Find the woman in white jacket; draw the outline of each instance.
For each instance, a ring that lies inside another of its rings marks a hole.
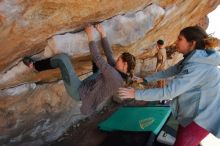
[[[119,88],[119,96],[122,98],[134,98],[138,100],[152,101],[172,99],[171,106],[173,115],[178,121],[180,125],[177,134],[176,141],[174,146],[197,146],[204,137],[211,133],[220,138],[220,100],[220,71],[217,66],[220,64],[220,53],[211,48],[217,47],[217,39],[209,36],[207,34],[203,29],[197,26],[183,28],[180,33],[176,42],[177,51],[184,54],[184,59],[176,65],[165,70],[154,74],[151,76],[143,78],[145,79],[135,78],[140,82],[148,82],[155,81],[169,77],[174,76],[174,79],[169,82],[164,88],[158,88],[142,90],[135,90],[132,88]]]

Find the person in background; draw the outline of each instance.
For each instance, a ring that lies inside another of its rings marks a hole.
[[[159,88],[140,90],[135,90],[132,88],[119,88],[119,96],[124,99],[132,99],[148,101],[168,100],[167,99],[173,100],[170,103],[173,115],[179,123],[176,139],[174,146],[196,146],[210,133],[211,133],[220,139],[220,105],[219,107],[220,99],[220,69],[217,67],[220,63],[220,53],[214,49],[218,43],[217,39],[207,35],[207,34],[203,29],[198,26],[192,26],[182,29],[180,32],[176,42],[176,47],[177,51],[184,54],[184,59],[174,66],[171,67],[164,71],[158,72],[150,76],[143,79],[137,77],[133,78],[139,82],[150,82],[174,76],[174,77],[164,88]]]
[[[167,57],[166,50],[164,46],[164,41],[162,40],[158,40],[157,43],[157,51],[158,49],[157,57],[157,61],[156,70],[155,70],[156,72],[165,70],[167,67]],[[165,81],[164,79],[162,80],[157,81],[157,87],[159,88],[163,88],[165,85]]]

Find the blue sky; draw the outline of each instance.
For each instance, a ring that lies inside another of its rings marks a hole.
[[[220,4],[215,10],[208,14],[209,20],[209,25],[206,31],[207,31],[208,34],[214,34],[212,35],[220,39]]]

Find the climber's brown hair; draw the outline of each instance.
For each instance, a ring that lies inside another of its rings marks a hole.
[[[196,43],[195,48],[193,49],[198,49],[202,50],[207,49],[212,49],[216,47],[217,47],[218,43],[218,39],[210,36],[205,32],[205,30],[198,26],[190,26],[185,28],[180,31],[180,35],[183,35],[189,43],[190,42],[195,41]]]
[[[120,56],[123,62],[127,62],[128,66],[127,70],[128,72],[129,77],[133,78],[131,77],[133,77],[134,70],[136,63],[136,58],[131,54],[127,52],[125,52],[120,55],[122,56]]]

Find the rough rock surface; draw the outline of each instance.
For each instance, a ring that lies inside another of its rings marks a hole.
[[[138,56],[146,51],[152,52],[151,48],[159,38],[165,40],[167,45],[173,44],[181,28],[188,26],[198,24],[206,28],[208,22],[205,16],[220,4],[220,0],[196,0],[192,1],[176,0],[111,0],[86,0],[82,1],[72,0],[58,0],[54,1],[50,0],[39,1],[31,0],[1,0],[0,3],[0,105],[0,145],[42,145],[57,138],[72,124],[76,121],[85,117],[80,113],[79,108],[82,102],[76,102],[69,97],[66,93],[63,84],[60,80],[60,72],[56,69],[39,73],[29,70],[20,60],[27,55],[32,55],[36,59],[45,58],[61,52],[67,53],[71,56],[73,65],[79,75],[87,73],[91,70],[91,66],[87,38],[82,28],[88,23],[102,23],[106,30],[111,45],[112,45],[115,57],[124,51],[128,51]],[[155,57],[149,58],[148,57],[137,61],[136,73],[147,72],[152,72],[155,68],[156,61]],[[175,63],[182,57],[175,53],[172,59],[169,60],[169,66]],[[100,40],[96,31],[96,41]]]

